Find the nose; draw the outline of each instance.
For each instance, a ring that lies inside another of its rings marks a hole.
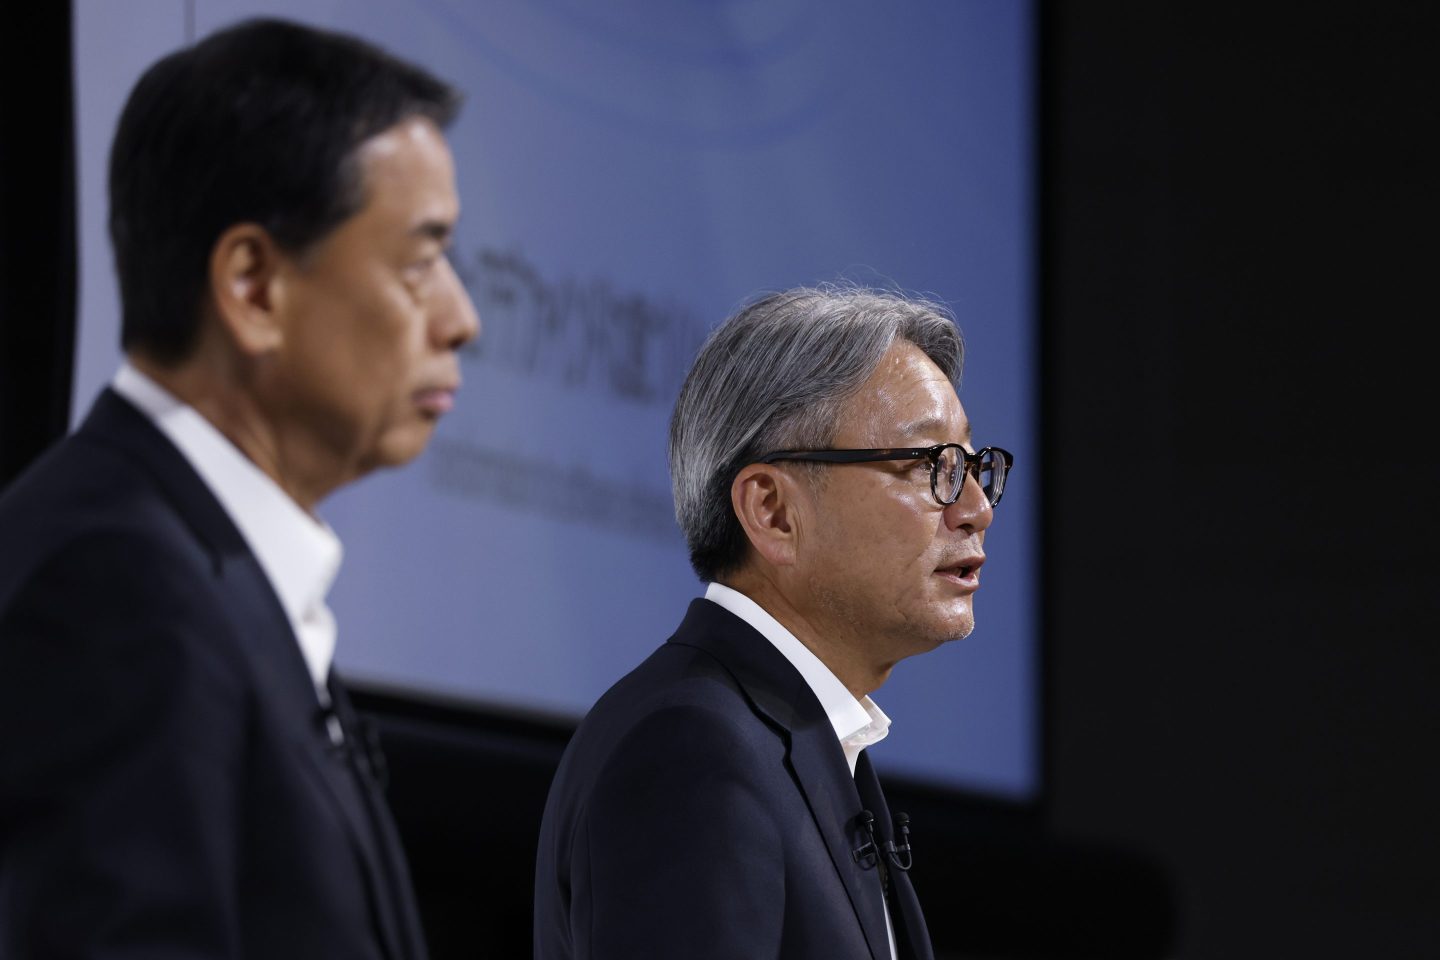
[[[481,321],[467,290],[452,266],[447,260],[440,266],[444,273],[442,291],[438,294],[431,320],[432,333],[437,346],[450,350],[456,350],[478,336],[481,328]]]
[[[993,520],[994,510],[977,477],[971,472],[967,471],[959,496],[955,501],[944,508],[943,514],[946,525],[949,529],[975,533],[982,532],[989,527]]]

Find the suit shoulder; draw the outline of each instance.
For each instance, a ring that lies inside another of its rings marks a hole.
[[[725,724],[750,721],[755,718],[744,693],[731,672],[712,655],[692,647],[668,643],[655,651],[643,662],[609,689],[589,711],[581,726],[600,727],[628,726],[650,716],[662,714],[672,718],[687,716],[691,723],[707,722]]]
[[[13,483],[0,499],[0,608],[14,591],[48,567],[53,572],[68,565],[80,569],[104,569],[106,580],[124,580],[157,565],[160,569],[206,563],[206,553],[188,531],[185,522],[142,468],[116,451],[74,435],[62,441]],[[105,568],[105,559],[119,561]]]
[[[160,537],[128,530],[102,529],[78,533],[52,548],[16,576],[0,581],[0,661],[13,673],[19,664],[55,661],[55,669],[63,675],[68,657],[76,668],[82,663],[112,661],[118,658],[167,666],[165,670],[203,668],[208,675],[236,676],[243,661],[234,643],[224,642],[234,634],[219,610],[215,583],[209,572],[186,548]]]
[[[236,676],[240,661],[235,645],[224,640],[233,634],[220,612],[217,560],[136,466],[102,448],[87,451],[81,438],[69,438],[48,462],[25,475],[26,485],[6,496],[0,515],[0,659],[14,676],[31,672],[29,667],[50,662],[63,675],[66,656],[76,663],[112,663],[118,659],[166,666],[161,672],[197,669],[210,677]]]
[[[51,447],[0,494],[0,522],[12,523],[34,513],[109,511],[136,499],[159,498],[159,490],[150,473],[138,458],[127,454],[122,444],[110,444],[86,433],[67,436]]]
[[[566,750],[558,781],[583,794],[597,781],[638,764],[647,768],[653,758],[668,758],[673,768],[677,758],[714,767],[749,767],[760,761],[782,757],[785,749],[782,735],[757,714],[731,673],[709,654],[684,645],[666,644],[608,690],[581,721]]]

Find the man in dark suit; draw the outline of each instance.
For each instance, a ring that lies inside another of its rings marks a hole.
[[[882,292],[847,287],[792,290],[750,304],[712,333],[689,374],[671,420],[670,455],[676,511],[696,572],[708,586],[669,641],[601,698],[573,736],[551,788],[538,851],[534,938],[538,960],[637,958],[835,960],[932,957],[928,933],[908,872],[911,861],[903,816],[891,816],[865,748],[886,736],[890,721],[870,698],[899,660],[970,633],[985,533],[1003,489],[1010,454],[994,448],[973,451],[969,423],[955,393],[962,353],[958,331],[940,307]]]
[[[156,63],[128,97],[111,151],[110,224],[122,297],[125,362],[75,434],[55,446],[0,498],[0,956],[8,958],[424,958],[426,951],[403,853],[384,802],[375,752],[330,667],[337,631],[324,597],[340,563],[340,543],[313,511],[323,496],[377,467],[400,464],[420,453],[459,385],[456,349],[478,332],[478,319],[444,252],[459,211],[445,128],[459,106],[456,92],[427,73],[352,38],[272,20],[233,26]]]

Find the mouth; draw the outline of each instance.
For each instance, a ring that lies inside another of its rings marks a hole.
[[[979,571],[985,560],[983,554],[959,559],[936,569],[936,575],[948,580],[957,585],[972,590],[979,588]]]
[[[453,410],[458,385],[450,386],[425,388],[417,391],[412,395],[416,405],[424,415],[437,418]]]

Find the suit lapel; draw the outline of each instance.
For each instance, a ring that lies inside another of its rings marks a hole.
[[[699,599],[692,602],[686,617],[670,642],[697,647],[711,654],[731,672],[758,714],[783,731],[788,745],[788,755],[799,786],[860,924],[874,960],[890,960],[880,879],[874,865],[866,869],[856,862],[851,852],[861,844],[857,819],[863,805],[834,729],[803,677],[773,645],[743,620],[710,601]]]
[[[376,828],[360,791],[365,788],[356,777],[346,751],[355,748],[353,724],[346,728],[347,743],[338,747],[331,743],[319,699],[284,610],[255,558],[246,550],[223,559],[221,576],[226,588],[219,592],[246,642],[246,653],[261,687],[278,710],[302,761],[336,812],[354,845],[379,937],[389,957],[406,957],[399,947],[394,897],[386,880]]]
[[[895,915],[891,917],[896,929],[897,951],[902,958],[917,960],[934,960],[928,929],[910,878],[909,872],[892,867],[889,872]],[[880,844],[894,841],[894,822],[867,751],[862,751],[858,760],[855,779],[861,798],[876,817],[876,830]]]
[[[350,739],[348,744],[352,761],[353,784],[357,787],[376,845],[371,854],[381,867],[389,895],[379,898],[377,911],[386,930],[386,939],[393,956],[419,959],[424,956],[423,936],[418,925],[418,908],[414,901],[408,870],[398,832],[380,793],[381,787],[371,766],[373,760],[363,739],[367,736],[343,686],[332,673],[329,685],[335,709]],[[354,762],[361,755],[365,758],[361,763]],[[403,943],[405,950],[397,949]]]
[[[890,960],[880,876],[874,865],[867,867],[857,862],[852,852],[864,842],[857,818],[863,806],[831,724],[822,714],[820,726],[793,732],[790,756],[800,786],[861,924],[872,954],[878,960]]]
[[[345,757],[330,744],[317,693],[295,636],[274,589],[234,523],[187,460],[144,415],[108,388],[100,395],[79,433],[91,441],[120,449],[144,467],[209,554],[216,579],[215,594],[235,632],[267,702],[276,710],[293,744],[352,839],[382,941],[389,957],[400,958],[411,954],[400,949],[395,914],[397,902],[385,880],[374,819],[365,808],[358,784]]]

